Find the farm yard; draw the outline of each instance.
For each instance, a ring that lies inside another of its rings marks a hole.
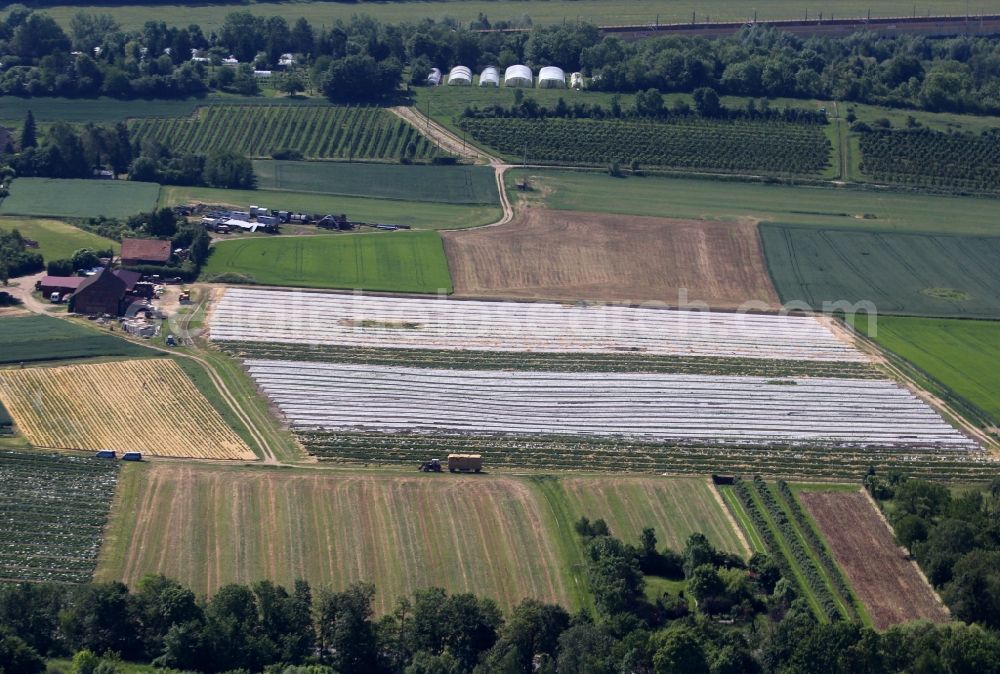
[[[176,363],[166,359],[145,359],[93,364],[38,368],[0,370],[0,398],[23,435],[35,446],[60,449],[136,451],[157,456],[252,460],[256,457],[246,444],[232,431]]]
[[[590,605],[582,572],[582,551],[572,525],[584,508],[590,518],[606,518],[616,533],[634,544],[642,527],[654,526],[659,540],[682,547],[688,534],[701,530],[721,549],[745,555],[737,534],[705,479],[589,476],[576,478],[492,476],[421,476],[389,472],[278,470],[157,463],[131,467],[122,474],[120,517],[112,522],[96,576],[98,580],[122,580],[130,585],[147,573],[162,572],[185,583],[198,593],[211,593],[223,584],[268,578],[288,586],[297,578],[340,587],[360,578],[377,584],[376,613],[385,614],[394,608],[396,598],[422,587],[441,586],[452,592],[472,591],[494,598],[506,611],[525,596],[558,602],[572,610]],[[172,541],[169,551],[161,542]]]
[[[664,167],[737,173],[760,172],[776,174],[819,175],[830,163],[831,145],[820,125],[769,121],[731,121],[681,118],[667,122],[575,119],[463,118],[459,124],[478,143],[495,149],[508,157],[532,163],[574,163],[603,166],[615,160],[627,164],[634,160],[644,167]]]
[[[437,155],[439,150],[413,127],[382,108],[362,106],[313,106],[209,105],[198,109],[192,118],[152,118],[131,120],[129,126],[132,137],[139,142],[149,139],[162,142],[174,151],[207,153],[218,148],[230,149],[252,157],[268,157],[279,151],[297,151],[307,158],[322,159],[370,159],[395,160],[402,156],[412,142],[415,147],[414,159],[422,159]]]
[[[876,326],[869,326],[868,321],[856,321],[855,326],[881,346],[916,368],[916,377],[921,384],[986,428],[1000,426],[1000,322],[986,321],[880,316]]]
[[[963,237],[795,227],[761,224],[760,229],[769,271],[783,302],[799,301],[820,310],[826,302],[846,301],[851,304],[864,301],[873,303],[879,314],[902,314],[972,318],[1000,317],[1000,277],[995,273],[1000,260],[1000,237]]]
[[[211,256],[202,271],[202,279],[208,281],[220,278],[267,285],[428,293],[451,292],[452,288],[440,235],[435,232],[396,232],[241,239],[216,243]]]
[[[528,208],[509,224],[468,232],[443,232],[445,248],[457,296],[536,299],[597,300],[662,303],[666,307],[683,303],[705,303],[714,308],[735,308],[749,303],[758,308],[778,305],[778,300],[768,276],[756,228],[751,222],[706,222],[634,217],[628,218],[605,216],[599,214]]]
[[[82,325],[42,315],[10,316],[0,317],[0,364],[73,359],[106,356],[119,356],[138,357],[156,355],[153,351],[105,332]]]
[[[738,222],[762,221],[836,229],[987,236],[1000,235],[1000,226],[994,217],[1000,208],[999,199],[849,188],[815,187],[701,179],[646,176],[613,179],[603,174],[545,169],[512,169],[506,173],[507,187],[512,199],[522,198],[532,204],[561,210]],[[514,185],[526,178],[533,188],[531,192],[519,193]]]
[[[265,189],[255,190],[236,190],[200,187],[162,186],[160,196],[159,206],[172,206],[199,203],[206,204],[227,205],[242,209],[252,204],[284,210],[317,214],[346,214],[353,220],[364,222],[410,225],[419,229],[446,229],[472,227],[497,221],[501,214],[500,207],[491,205],[446,203],[439,201],[410,201],[383,199],[376,196],[358,197],[306,192],[296,192]],[[373,186],[370,191],[375,195],[380,189]]]
[[[932,408],[908,391],[887,380],[792,379],[770,380],[761,378],[657,374],[588,374],[458,371],[303,362],[247,360],[246,365],[255,382],[285,415],[293,429],[308,431],[368,431],[424,434],[461,433],[484,435],[598,437],[683,444],[778,446],[823,446],[833,448],[894,448],[902,450],[936,450],[975,451],[978,445],[946,423]]]
[[[123,219],[141,212],[149,212],[155,207],[159,193],[159,185],[152,183],[110,180],[57,179],[21,177],[11,183],[9,196],[0,201],[0,215],[15,215],[66,218],[85,218],[102,216]]]
[[[259,189],[305,192],[420,202],[424,201],[457,204],[479,204],[500,205],[493,169],[487,167],[464,165],[457,166],[433,165],[406,166],[395,164],[259,160],[253,163]]]
[[[516,303],[382,297],[310,292],[228,288],[212,313],[211,340],[362,348],[456,350],[497,352],[630,354],[849,363],[866,363],[868,358],[813,317],[665,310],[599,305],[594,306],[539,303]]]
[[[0,451],[0,540],[0,581],[21,581],[89,582],[95,566],[120,469],[115,462],[87,457],[74,457],[36,452]]]
[[[948,613],[914,563],[907,559],[907,553],[896,544],[891,530],[864,492],[816,491],[801,491],[799,497],[825,538],[835,559],[844,572],[878,629],[915,620],[948,621]]]
[[[24,237],[38,242],[39,246],[36,252],[42,254],[45,260],[70,259],[76,250],[87,248],[94,250],[112,250],[117,252],[120,247],[118,242],[94,234],[57,220],[15,217],[0,217],[0,229],[7,230],[17,229]]]

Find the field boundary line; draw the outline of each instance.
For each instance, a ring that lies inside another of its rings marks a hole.
[[[725,517],[732,527],[736,534],[748,558],[754,554],[754,550],[741,526],[727,505],[723,497],[710,477],[704,480]]]

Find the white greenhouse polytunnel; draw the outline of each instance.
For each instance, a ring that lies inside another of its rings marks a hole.
[[[472,75],[471,70],[467,67],[459,65],[452,68],[449,74],[448,81],[448,85],[471,85],[472,81]]]
[[[542,67],[540,71],[538,83],[538,88],[566,88],[566,79],[564,71],[561,68],[553,66]]]
[[[427,76],[426,80],[429,85],[436,86],[440,84],[442,76],[442,74],[440,70],[434,67]]]
[[[582,73],[578,72],[571,73],[571,87],[575,89],[582,89],[584,85],[583,77]]]
[[[533,87],[533,75],[531,69],[524,65],[512,65],[506,69],[504,79],[504,85],[508,87]]]
[[[479,79],[479,86],[483,87],[490,86],[499,87],[499,73],[497,68],[493,66],[487,66],[482,72]]]

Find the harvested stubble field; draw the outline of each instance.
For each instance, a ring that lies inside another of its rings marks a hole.
[[[119,473],[117,463],[90,457],[73,457],[32,452],[1,452],[0,460],[0,581],[89,582],[96,562]]]
[[[123,580],[131,585],[147,573],[165,572],[200,593],[211,593],[225,583],[269,579],[287,585],[302,577],[317,585],[343,586],[357,579],[377,585],[376,611],[382,615],[394,609],[396,599],[426,586],[441,586],[452,592],[473,592],[494,598],[506,610],[526,596],[559,603],[573,610],[588,605],[579,541],[571,525],[584,507],[589,518],[606,518],[616,532],[634,541],[643,526],[654,526],[660,542],[683,542],[690,533],[702,529],[718,547],[743,555],[736,533],[725,528],[728,520],[704,479],[589,477],[563,491],[557,478],[534,478],[281,470],[159,463],[131,467],[122,474],[118,506],[96,574],[98,580]],[[574,496],[585,483],[586,501]],[[648,494],[652,504],[635,497]]]
[[[483,352],[673,356],[827,362],[861,364],[869,359],[814,317],[666,310],[602,305],[598,306],[385,297],[310,292],[229,288],[212,315],[212,340],[367,348],[453,350]]]
[[[929,405],[890,380],[831,379],[809,378],[785,380],[697,375],[616,373],[503,372],[350,365],[328,363],[248,360],[246,364],[254,381],[287,418],[293,429],[305,431],[365,431],[425,434],[444,433],[493,435],[602,437],[651,442],[698,443],[738,446],[804,446],[973,451],[978,445],[945,422]]]
[[[23,434],[33,445],[63,449],[135,451],[162,456],[252,460],[256,456],[227,425],[176,363],[166,358],[56,367],[0,370],[0,398]]]
[[[948,613],[914,563],[907,559],[906,552],[896,545],[891,531],[864,492],[801,491],[799,497],[823,534],[838,564],[844,571],[856,594],[868,610],[876,627],[880,629],[915,620],[948,621]]]
[[[713,308],[735,308],[752,301],[759,307],[775,307],[779,302],[768,276],[756,228],[752,223],[689,221],[547,210],[530,208],[508,225],[463,232],[459,231],[442,233],[456,292],[458,296],[659,302],[674,307],[683,301],[706,303]]]

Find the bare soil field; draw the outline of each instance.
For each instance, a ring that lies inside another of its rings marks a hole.
[[[894,625],[916,620],[948,621],[948,613],[914,563],[908,559],[905,551],[896,544],[891,530],[864,492],[804,491],[799,494],[800,499],[821,530],[837,563],[841,566],[859,599],[864,603],[877,629],[885,629]]]
[[[442,232],[456,296],[538,299],[654,302],[673,307],[688,302],[703,302],[714,308],[733,309],[750,300],[775,307],[779,302],[768,275],[756,226],[750,223],[683,220],[526,208],[509,224],[472,230]]]
[[[35,446],[65,449],[135,451],[157,456],[253,460],[255,456],[248,446],[228,426],[178,365],[167,358],[137,360],[55,367],[0,370],[0,400],[10,413],[22,434]]]

